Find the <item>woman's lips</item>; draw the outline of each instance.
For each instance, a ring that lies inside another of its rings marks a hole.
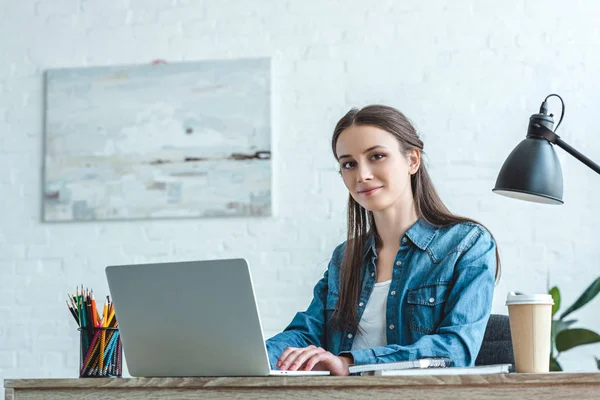
[[[359,191],[359,195],[360,194],[364,196],[370,196],[374,194],[380,189],[383,187],[377,187],[367,190],[363,191]]]

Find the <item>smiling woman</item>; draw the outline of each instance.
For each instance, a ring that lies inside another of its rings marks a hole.
[[[272,366],[285,370],[328,370],[334,375],[347,375],[349,364],[393,362],[430,356],[449,357],[457,367],[473,365],[479,351],[491,309],[494,285],[499,275],[500,263],[494,238],[487,229],[475,221],[452,214],[438,196],[421,157],[424,145],[413,126],[401,112],[389,106],[373,105],[360,109],[351,109],[336,125],[332,139],[332,151],[339,163],[341,176],[349,193],[347,240],[335,249],[327,270],[315,287],[313,300],[306,311],[297,313],[288,328],[266,342]]]
[[[366,125],[354,125],[345,129],[338,137],[336,151],[340,165],[340,170],[345,184],[354,200],[366,210],[377,211],[389,208],[394,202],[401,201],[408,205],[412,204],[412,200],[410,188],[410,178],[418,169],[420,162],[420,153],[416,150],[412,150],[406,156],[401,152],[398,141],[393,135],[378,127]],[[408,212],[411,208],[402,207]],[[370,146],[373,142],[378,144]]]

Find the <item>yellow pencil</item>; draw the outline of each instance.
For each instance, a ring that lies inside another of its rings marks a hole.
[[[105,330],[102,330],[101,337],[100,346],[99,363],[99,367],[100,371],[103,369],[104,365],[104,356],[106,336]],[[101,327],[104,328],[108,326],[107,324],[108,320],[108,296],[107,298],[104,305],[103,312],[103,317]]]
[[[115,313],[113,305],[111,304],[107,323],[107,327],[111,326],[112,321],[114,317]]]
[[[101,323],[101,327],[105,327],[106,326],[108,310],[108,300],[106,299],[104,304],[103,311],[102,319]]]

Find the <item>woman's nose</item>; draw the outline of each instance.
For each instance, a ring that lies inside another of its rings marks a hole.
[[[358,175],[357,177],[359,182],[363,182],[371,179],[372,177],[372,173],[368,165],[364,164],[359,164],[357,169]]]

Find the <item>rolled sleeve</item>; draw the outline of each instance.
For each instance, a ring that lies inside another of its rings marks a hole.
[[[276,368],[275,365],[282,352],[288,347],[306,347],[312,345],[322,347],[325,341],[325,328],[326,313],[325,308],[328,286],[328,271],[326,271],[323,277],[315,286],[313,291],[314,295],[312,300],[306,311],[298,312],[284,331],[274,336],[266,341],[267,350],[272,368]]]

